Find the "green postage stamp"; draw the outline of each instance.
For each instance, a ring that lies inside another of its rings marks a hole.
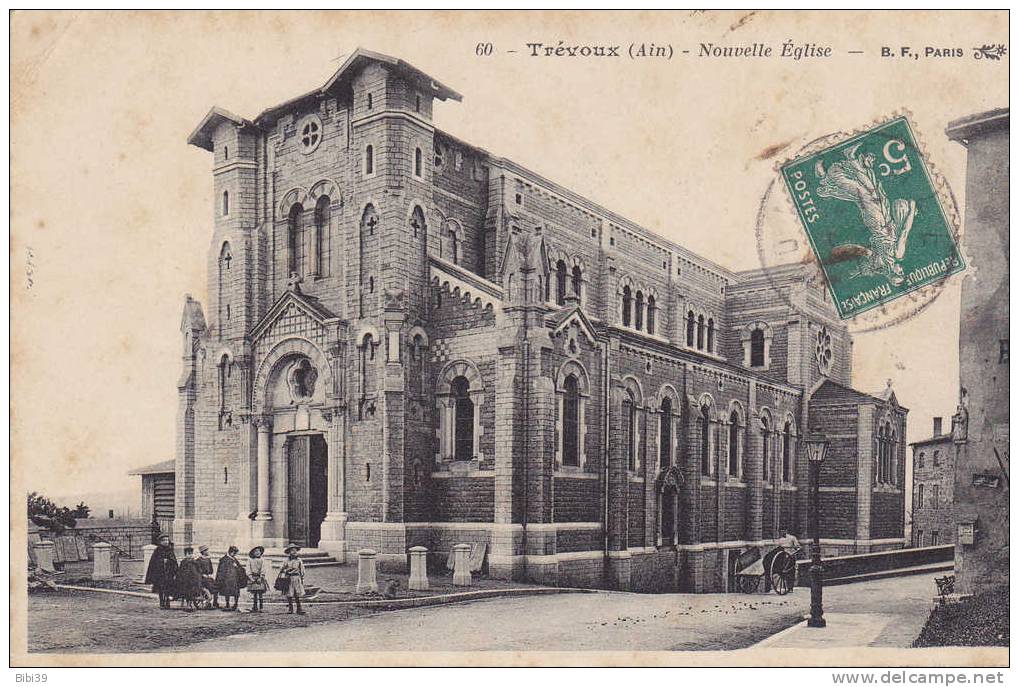
[[[907,118],[899,115],[867,131],[781,165],[781,173],[814,252],[823,269],[840,317],[847,319],[939,281],[965,268],[952,227]]]

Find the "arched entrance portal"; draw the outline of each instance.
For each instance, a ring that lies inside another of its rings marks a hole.
[[[327,512],[327,461],[328,453],[326,439],[322,434],[290,435],[286,443],[287,461],[287,516],[288,541],[307,547],[316,547],[321,539],[321,527]]]
[[[252,541],[275,548],[291,542],[307,548],[320,548],[335,556],[343,556],[346,516],[343,510],[343,448],[344,415],[332,396],[333,383],[330,365],[319,348],[305,338],[293,337],[279,342],[265,356],[254,379],[253,407],[259,410],[251,419],[258,433],[251,477],[250,501],[257,503],[250,530]]]

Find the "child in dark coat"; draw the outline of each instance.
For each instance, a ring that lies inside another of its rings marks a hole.
[[[224,611],[236,611],[238,602],[240,588],[246,584],[246,574],[236,557],[239,550],[236,546],[230,546],[227,554],[220,558],[215,577],[216,594],[224,597]],[[229,602],[233,597],[233,607]]]

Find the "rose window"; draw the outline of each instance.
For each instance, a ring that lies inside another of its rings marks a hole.
[[[306,154],[313,152],[318,146],[321,141],[322,135],[322,124],[320,119],[315,115],[310,115],[301,120],[299,127],[299,140],[302,151]]]

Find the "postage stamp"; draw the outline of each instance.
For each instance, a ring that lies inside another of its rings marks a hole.
[[[811,246],[824,273],[840,318],[848,319],[941,280],[966,268],[947,213],[907,117],[898,115],[862,133],[794,159],[780,166],[781,174]]]

